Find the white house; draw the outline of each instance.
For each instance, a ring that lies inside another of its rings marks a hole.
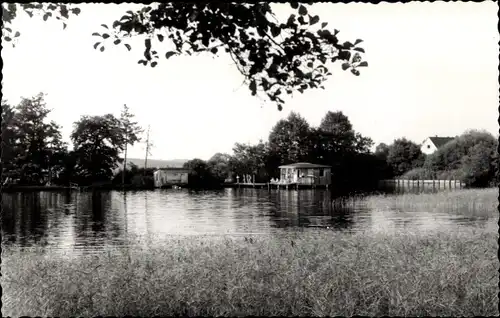
[[[189,170],[181,168],[160,168],[155,171],[153,175],[154,179],[154,186],[159,188],[160,187],[178,185],[188,185],[188,178]]]
[[[442,146],[456,138],[454,137],[440,137],[436,136],[432,137],[429,137],[424,140],[421,145],[421,152],[427,155],[434,153],[437,149],[442,147]]]

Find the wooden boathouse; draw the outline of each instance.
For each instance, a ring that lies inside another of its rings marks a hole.
[[[249,188],[262,188],[267,187],[268,189],[272,188],[283,189],[299,189],[324,188],[328,189],[332,182],[331,166],[315,164],[303,162],[279,166],[280,172],[280,179],[272,179],[266,183],[257,183],[253,182],[252,178],[246,178],[244,182],[240,183],[238,179],[237,183],[225,184],[226,187]]]
[[[188,185],[188,177],[189,171],[188,169],[180,168],[168,167],[170,168],[159,168],[153,173],[154,181],[154,186],[157,188],[177,186],[184,186]]]
[[[304,162],[290,164],[279,166],[280,172],[280,176],[279,180],[271,180],[270,185],[272,186],[289,188],[287,187],[298,188],[300,187],[305,188],[310,188],[323,187],[328,188],[331,184],[331,166],[315,164]]]

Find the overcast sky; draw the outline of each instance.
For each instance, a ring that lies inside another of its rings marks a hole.
[[[235,142],[256,142],[267,137],[272,126],[291,111],[299,112],[313,125],[318,125],[326,112],[340,110],[349,117],[354,129],[378,142],[391,143],[395,138],[406,137],[418,143],[430,135],[456,136],[468,129],[485,129],[496,135],[498,130],[498,55],[497,6],[495,2],[470,3],[460,2],[446,3],[442,2],[426,3],[415,2],[406,4],[315,4],[308,10],[328,23],[328,27],[340,30],[339,36],[342,41],[362,38],[369,66],[357,77],[334,66],[334,75],[325,83],[326,90],[311,90],[288,101],[281,112],[272,104],[251,96],[247,86],[241,86],[243,79],[228,56],[213,57],[207,54],[196,57],[176,57],[161,61],[155,69],[137,64],[143,53],[143,42],[134,44],[131,53],[122,46],[110,46],[102,53],[92,48],[97,39],[90,34],[101,30],[100,23],[111,23],[135,5],[81,4],[81,15],[71,17],[66,30],[55,20],[47,22],[22,15],[12,25],[22,34],[15,48],[3,48],[3,98],[14,104],[22,97],[30,97],[40,92],[47,93],[46,101],[53,110],[50,117],[63,126],[64,138],[69,141],[72,125],[82,115],[119,114],[123,104],[127,104],[144,128],[151,124],[151,137],[155,146],[152,157],[158,159],[210,158],[216,152],[230,152]],[[144,145],[136,145],[129,153],[129,157],[144,157]],[[278,14],[285,16],[290,5],[272,5]]]

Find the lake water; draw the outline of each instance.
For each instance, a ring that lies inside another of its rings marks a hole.
[[[291,231],[300,231],[311,227],[324,231],[387,231],[397,229],[411,229],[439,231],[455,230],[465,226],[496,231],[497,212],[482,213],[486,206],[475,206],[464,200],[452,202],[444,209],[437,211],[429,208],[411,211],[390,205],[375,208],[365,199],[348,200],[344,205],[331,204],[329,191],[321,190],[286,191],[251,189],[225,189],[220,191],[159,190],[153,191],[121,192],[117,191],[103,192],[69,192],[61,193],[49,192],[2,194],[2,244],[18,246],[46,246],[76,252],[93,252],[112,247],[124,247],[136,244],[154,244],[164,236],[181,235],[274,235]],[[486,209],[497,211],[494,205]]]

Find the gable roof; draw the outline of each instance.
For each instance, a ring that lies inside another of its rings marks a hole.
[[[319,168],[331,168],[331,166],[314,164],[310,163],[302,162],[298,162],[300,163],[296,163],[285,165],[279,166],[279,168],[306,168],[310,169]]]
[[[447,143],[456,138],[452,137],[440,137],[437,136],[433,137],[429,137],[429,138],[431,141],[436,147],[436,148],[440,148],[441,147]]]

